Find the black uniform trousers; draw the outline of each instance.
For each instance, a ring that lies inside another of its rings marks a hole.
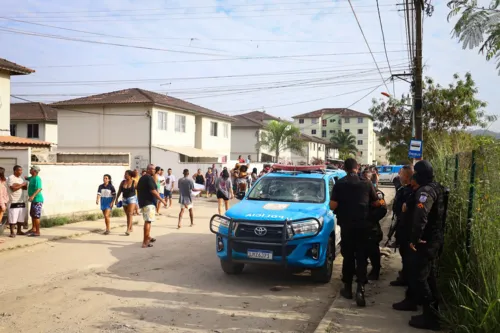
[[[368,282],[367,277],[367,254],[370,232],[370,228],[366,227],[341,226],[341,253],[343,257],[342,276],[342,281],[345,283],[352,283],[354,275],[356,275],[358,283],[365,284]]]
[[[416,268],[416,282],[417,292],[419,296],[419,301],[421,301],[423,305],[436,305],[439,300],[438,285],[437,281],[438,273],[438,254],[439,248],[436,246],[429,245],[417,245],[416,259],[417,263]]]
[[[417,277],[418,273],[418,260],[417,253],[410,248],[410,242],[405,240],[400,242],[399,247],[400,254],[402,258],[402,274],[403,280],[407,283],[406,298],[415,302],[419,302],[418,281]]]

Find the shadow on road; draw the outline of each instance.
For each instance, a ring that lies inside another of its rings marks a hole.
[[[110,295],[120,300],[121,306],[115,306],[109,309],[132,320],[141,321],[138,325],[151,324],[155,327],[162,326],[166,329],[181,328],[180,332],[201,331],[234,330],[244,332],[275,330],[278,326],[280,331],[312,332],[324,313],[331,300],[327,295],[333,295],[336,287],[332,284],[322,285],[312,283],[309,274],[293,274],[278,267],[268,266],[247,266],[241,275],[227,275],[222,272],[215,250],[215,238],[212,234],[183,233],[175,233],[158,237],[153,249],[142,249],[137,243],[130,245],[120,246],[119,242],[110,242],[112,255],[119,260],[106,271],[98,274],[104,280],[94,287],[84,288],[84,292],[93,293],[97,296]],[[77,239],[69,239],[64,242],[82,242]],[[103,323],[102,328],[111,323]]]

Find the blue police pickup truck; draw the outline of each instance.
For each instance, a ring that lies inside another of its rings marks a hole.
[[[330,195],[336,180],[347,175],[344,170],[326,170],[324,166],[295,166],[273,165],[273,171],[260,178],[241,201],[229,209],[224,216],[215,215],[211,218],[210,229],[216,236],[216,250],[223,271],[228,274],[238,274],[242,272],[245,264],[272,264],[311,271],[312,278],[319,283],[328,283],[331,279],[334,260],[340,249],[340,229],[336,223],[334,213],[329,209]]]

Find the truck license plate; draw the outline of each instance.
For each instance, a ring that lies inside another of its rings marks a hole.
[[[273,252],[271,251],[257,250],[249,249],[248,248],[247,253],[248,258],[259,259],[268,260],[272,260],[273,258]]]

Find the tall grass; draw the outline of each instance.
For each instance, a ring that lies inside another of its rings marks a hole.
[[[451,189],[444,251],[441,257],[439,282],[444,301],[443,320],[453,333],[485,333],[500,332],[500,144],[476,147],[475,153],[476,163],[475,192],[473,200],[473,213],[470,252],[466,248],[467,222],[467,213],[469,197],[472,151],[463,152],[453,156],[452,153],[463,148],[471,148],[470,141],[454,147],[440,136],[439,141],[431,138],[428,144],[432,145],[434,151],[431,160],[436,172],[438,180]],[[455,172],[456,156],[458,156],[458,170]]]

